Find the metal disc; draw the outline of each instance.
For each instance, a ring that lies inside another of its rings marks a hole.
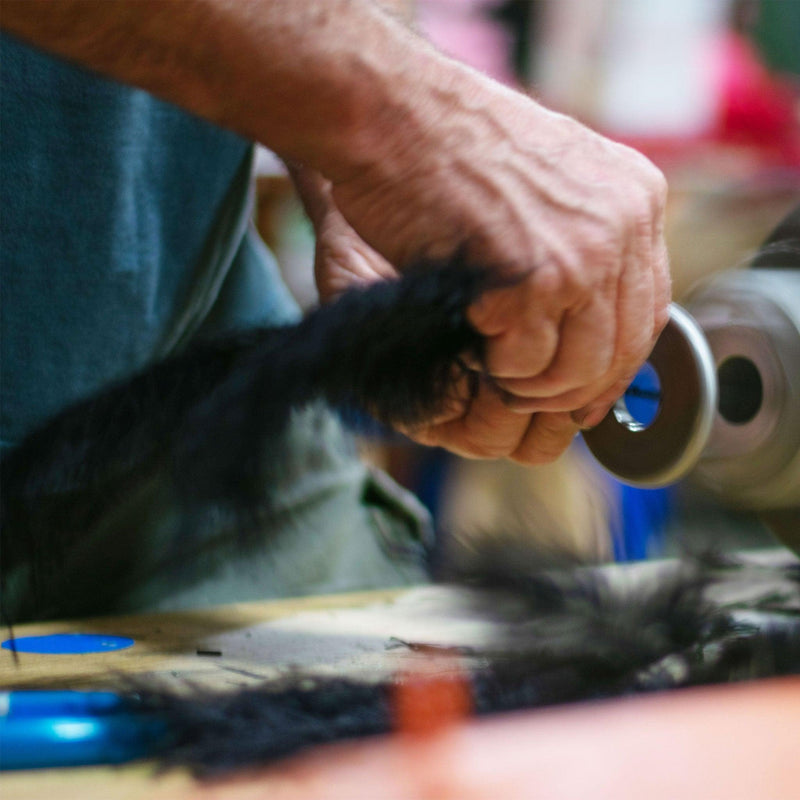
[[[648,360],[658,376],[660,383],[660,403],[655,419],[646,427],[636,422],[627,411],[623,400],[619,401],[599,425],[582,434],[593,455],[606,470],[625,483],[646,488],[655,488],[674,482],[690,471],[699,458],[709,437],[717,403],[717,383],[714,359],[701,329],[692,317],[676,304],[671,304],[669,322],[659,338]]]

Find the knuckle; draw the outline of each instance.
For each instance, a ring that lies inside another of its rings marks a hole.
[[[638,190],[629,192],[627,199],[625,221],[628,226],[627,233],[636,237],[642,237],[648,240],[652,238],[656,222],[657,213],[651,201],[651,197],[647,191],[640,187]]]
[[[542,297],[557,297],[561,295],[564,282],[564,273],[555,260],[550,260],[536,268],[534,280],[537,294]]]
[[[647,167],[644,172],[642,181],[640,185],[641,191],[641,204],[648,214],[651,221],[655,219],[660,220],[663,216],[666,208],[668,192],[668,185],[665,175],[654,165],[647,160]]]
[[[647,359],[651,351],[653,344],[653,335],[650,329],[646,334],[643,332],[633,337],[623,346],[618,354],[616,369],[614,371],[615,376],[623,376],[631,373],[635,374],[640,367]]]
[[[639,181],[633,181],[621,187],[618,202],[620,210],[620,220],[626,228],[626,234],[631,231],[652,237],[654,229],[660,229],[666,197],[661,195],[661,191],[650,179]]]
[[[666,205],[668,194],[668,183],[664,174],[658,169],[653,167],[654,172],[652,180],[652,191],[654,200],[658,209],[663,210]]]
[[[570,307],[587,303],[595,296],[599,284],[609,279],[609,275],[615,276],[619,270],[622,250],[620,238],[614,230],[602,231],[590,230],[581,239],[576,250],[562,262],[562,280],[566,305]]]
[[[637,165],[643,178],[650,181],[654,187],[659,179],[663,177],[663,172],[656,166],[654,162],[640,151],[633,149],[632,151],[635,155]]]
[[[669,320],[669,302],[665,302],[658,305],[656,308],[654,316],[654,325],[653,334],[651,338],[653,342],[665,328]]]
[[[662,312],[666,314],[670,303],[672,299],[672,278],[668,260],[665,258],[659,262],[659,267],[656,273],[657,306]]]

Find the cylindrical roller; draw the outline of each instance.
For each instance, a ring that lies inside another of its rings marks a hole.
[[[800,507],[800,270],[762,270],[730,271],[707,283],[688,299],[687,308],[702,328],[713,354],[719,389],[719,399],[709,440],[693,474],[693,480],[732,505],[757,509]]]

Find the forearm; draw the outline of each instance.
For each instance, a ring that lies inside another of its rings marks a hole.
[[[347,177],[364,165],[379,162],[400,137],[395,133],[401,122],[407,133],[415,121],[409,118],[408,101],[419,86],[420,76],[444,59],[392,15],[368,0],[114,0],[52,0],[46,4],[22,0],[4,0],[0,20],[4,29],[33,44],[123,82],[141,87],[194,113],[266,145],[284,157],[310,164],[335,180]]]

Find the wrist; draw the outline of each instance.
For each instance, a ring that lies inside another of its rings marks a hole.
[[[404,176],[413,166],[420,149],[429,137],[429,133],[446,114],[441,102],[444,86],[452,80],[449,73],[461,67],[438,52],[424,39],[413,32],[394,15],[374,7],[366,17],[361,17],[359,27],[363,45],[345,47],[320,65],[330,97],[317,97],[322,124],[309,125],[293,145],[296,159],[313,167],[337,184],[368,175],[383,180]]]

